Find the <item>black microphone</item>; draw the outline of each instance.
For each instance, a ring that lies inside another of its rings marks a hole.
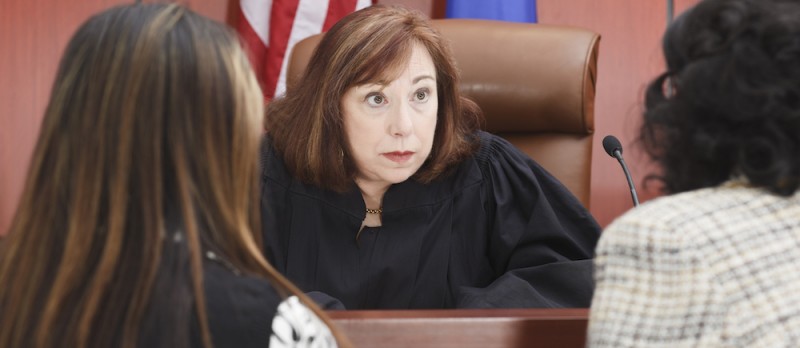
[[[623,158],[622,153],[622,146],[618,139],[612,135],[608,135],[603,139],[602,143],[605,150],[610,156],[616,158],[620,164],[626,177],[627,182],[630,189],[631,194],[633,202],[635,207],[639,207],[639,203],[634,184],[628,169]]]

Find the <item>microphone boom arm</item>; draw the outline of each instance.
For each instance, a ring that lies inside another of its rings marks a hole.
[[[635,207],[639,206],[638,198],[632,178],[625,162],[619,150],[615,150],[612,156],[617,159],[621,166],[626,177],[627,182],[629,185],[631,196]]]
[[[608,155],[617,159],[621,166],[626,177],[627,184],[628,184],[633,202],[635,207],[639,206],[638,198],[632,178],[625,162],[622,155],[622,146],[618,139],[612,135],[608,135],[603,139],[602,144],[604,149]]]

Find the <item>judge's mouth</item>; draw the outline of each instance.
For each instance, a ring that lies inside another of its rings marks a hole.
[[[413,156],[415,152],[410,151],[406,151],[400,152],[401,151],[398,151],[394,152],[390,152],[381,154],[390,160],[397,163],[404,163],[410,160],[412,156]]]

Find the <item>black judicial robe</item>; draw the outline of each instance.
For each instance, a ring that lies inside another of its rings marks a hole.
[[[479,132],[480,148],[472,157],[461,163],[453,173],[430,184],[423,184],[410,180],[391,186],[383,197],[382,227],[366,228],[356,237],[366,213],[363,198],[357,188],[343,194],[301,183],[289,174],[267,138],[262,149],[263,184],[261,205],[265,254],[273,265],[304,291],[324,293],[342,302],[347,309],[484,308],[509,307],[589,307],[593,290],[592,257],[601,230],[591,215],[568,190],[540,166],[505,140],[489,133]]]

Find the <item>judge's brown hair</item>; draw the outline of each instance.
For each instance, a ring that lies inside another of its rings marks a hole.
[[[269,279],[282,295],[296,294],[306,299],[267,263],[260,251],[259,232],[257,162],[263,106],[260,91],[235,34],[230,29],[174,4],[137,4],[110,9],[89,19],[74,35],[64,53],[41,128],[23,194],[9,232],[0,246],[0,347],[95,347],[188,346],[192,323],[198,323],[203,345],[211,346],[203,287],[203,252],[212,251],[244,273]],[[322,317],[326,317],[312,304],[305,302]],[[143,341],[142,337],[155,338],[159,342]]]
[[[435,66],[439,110],[432,151],[428,159],[413,178],[424,183],[435,180],[472,153],[476,147],[473,137],[479,126],[480,113],[477,105],[460,95],[458,88],[459,78],[449,45],[421,14],[400,7],[376,5],[353,13],[343,18],[325,34],[312,56],[303,76],[282,98],[273,101],[268,107],[265,126],[274,146],[282,157],[288,170],[301,181],[334,191],[345,191],[351,188],[357,169],[349,153],[349,147],[344,129],[341,102],[343,96],[350,87],[395,79],[409,59],[413,45],[417,42],[427,49]]]

